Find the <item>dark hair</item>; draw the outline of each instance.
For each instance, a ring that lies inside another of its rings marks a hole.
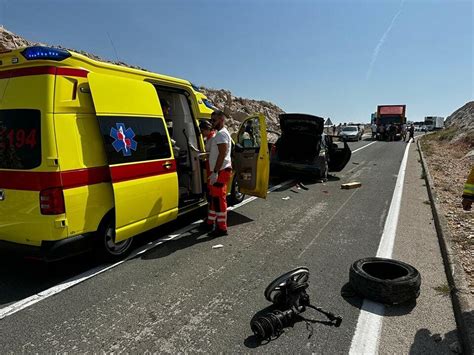
[[[211,123],[207,120],[201,120],[201,123],[200,121],[199,127],[201,130],[206,129],[211,129],[212,127]]]
[[[215,110],[212,114],[213,117],[215,115],[217,117],[226,117],[225,113],[221,110]]]

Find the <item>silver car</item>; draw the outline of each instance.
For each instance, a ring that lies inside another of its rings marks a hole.
[[[345,126],[343,127],[342,127],[340,132],[339,135],[340,139],[344,141],[359,141],[362,137],[362,131],[359,130],[357,126]]]

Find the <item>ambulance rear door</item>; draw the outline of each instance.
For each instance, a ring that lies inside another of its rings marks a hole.
[[[262,198],[266,198],[269,182],[269,151],[268,147],[265,117],[262,113],[247,118],[242,124],[237,135],[237,140],[235,144],[233,159],[233,166],[235,170],[235,177],[242,193]]]
[[[176,218],[178,211],[178,180],[175,162],[158,95],[153,85],[147,82],[103,74],[89,73],[88,78],[101,134],[103,138],[110,171],[115,203],[115,225],[116,231],[115,242],[121,241]]]

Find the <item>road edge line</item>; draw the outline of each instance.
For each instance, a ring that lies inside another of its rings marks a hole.
[[[450,295],[461,344],[463,348],[463,353],[468,355],[473,353],[474,337],[474,315],[468,315],[473,312],[468,299],[464,293],[468,291],[467,283],[464,278],[458,275],[465,273],[453,250],[452,236],[447,226],[447,222],[445,216],[440,212],[441,210],[437,202],[438,198],[434,186],[434,182],[429,170],[419,139],[417,144],[427,189],[431,205],[432,213],[443,260],[445,271],[450,289]]]
[[[376,143],[378,141],[374,141],[370,143],[358,148],[353,151],[350,152],[353,153],[354,153],[363,149],[371,145]]]
[[[364,299],[358,319],[355,331],[351,343],[349,354],[353,355],[366,354],[378,354],[385,305]],[[393,194],[388,213],[385,221],[384,228],[379,244],[376,257],[391,258],[398,225],[398,221],[404,185],[405,175],[410,146],[411,145],[407,145],[401,162]]]
[[[0,320],[1,320],[31,306],[54,295],[58,294],[102,273],[118,266],[125,262],[130,260],[166,242],[174,239],[196,228],[196,224],[203,220],[195,221],[173,233],[171,233],[153,242],[148,243],[142,247],[135,250],[127,257],[113,264],[104,266],[99,266],[86,271],[70,278],[56,285],[25,298],[17,301],[7,306],[0,309]],[[294,183],[294,179],[290,179],[283,182],[268,189],[268,194],[278,189]],[[253,201],[258,197],[251,197],[228,209],[233,210]]]

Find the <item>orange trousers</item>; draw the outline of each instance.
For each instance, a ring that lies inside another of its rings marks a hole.
[[[227,186],[230,179],[232,173],[232,169],[228,168],[220,171],[219,170],[217,182],[213,185],[208,184],[208,186],[210,197],[210,201],[208,210],[208,214],[207,223],[211,225],[215,223],[218,229],[227,231]]]

